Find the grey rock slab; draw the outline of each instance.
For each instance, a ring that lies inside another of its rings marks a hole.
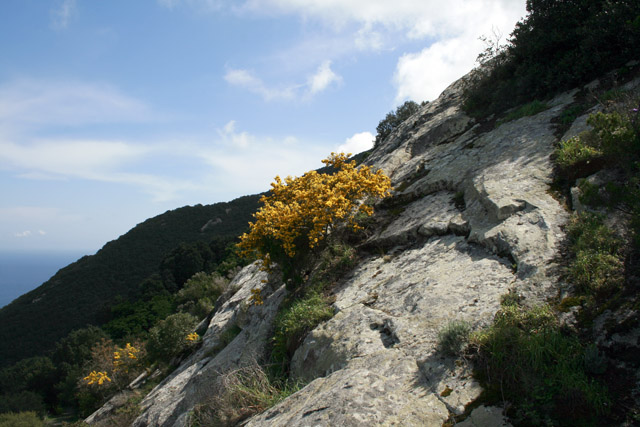
[[[352,426],[375,425],[440,426],[448,417],[449,412],[444,404],[421,383],[421,374],[414,360],[395,350],[389,350],[368,357],[352,359],[346,367],[335,372],[326,377],[316,379],[301,390],[274,407],[261,414],[250,419],[246,426]]]
[[[359,303],[342,311],[332,318],[315,329],[306,337],[304,345],[294,354],[291,364],[291,371],[294,378],[308,382],[316,378],[325,376],[345,367],[349,361],[355,357],[362,357],[382,351],[389,345],[389,339],[385,335],[385,322],[390,317],[369,308]],[[359,339],[354,339],[355,335]]]
[[[369,243],[390,244],[402,244],[415,239],[418,235],[425,236],[448,234],[450,222],[460,221],[459,212],[452,201],[454,193],[447,191],[441,191],[420,198],[404,208],[397,218],[392,221],[380,234],[372,237]]]
[[[489,407],[482,405],[472,411],[469,417],[456,425],[460,427],[510,427],[511,425],[503,414],[502,408],[496,407]]]

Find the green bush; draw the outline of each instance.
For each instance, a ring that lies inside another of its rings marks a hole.
[[[588,145],[579,135],[566,140],[561,141],[555,152],[556,163],[563,169],[567,171],[583,163],[587,163],[602,157],[603,153],[599,148]]]
[[[316,327],[320,323],[329,319],[335,314],[327,298],[316,292],[311,292],[306,296],[287,304],[279,311],[274,322],[274,330],[273,345],[271,355],[271,359],[274,364],[274,369],[279,370],[282,375],[287,374],[289,361],[309,331]]]
[[[193,315],[186,313],[176,313],[159,322],[150,331],[147,346],[147,352],[150,359],[167,363],[187,350],[191,344],[186,338],[188,334],[192,333],[197,323],[197,319]]]
[[[589,116],[586,123],[593,127],[593,131],[597,137],[603,152],[613,163],[627,162],[629,156],[637,157],[638,140],[638,136],[629,118],[617,112],[607,113],[598,112]]]
[[[569,272],[570,277],[572,282],[577,285],[580,291],[589,294],[599,295],[606,294],[620,288],[624,281],[623,261],[617,256],[592,250],[585,250],[577,253]]]
[[[11,412],[20,412],[25,411],[34,412],[40,414],[44,414],[46,409],[41,395],[32,391],[27,391],[23,390],[17,392],[7,393],[0,395],[0,413]]]
[[[580,292],[588,294],[603,295],[622,286],[624,279],[624,265],[621,253],[622,241],[615,235],[613,231],[604,224],[601,216],[591,213],[575,214],[570,220],[567,230],[570,241],[570,248],[575,257],[569,267],[569,280],[577,286]]]
[[[468,322],[460,320],[454,320],[447,323],[438,333],[438,348],[444,353],[450,356],[458,356],[463,352],[468,342],[468,340],[471,330],[471,326]]]
[[[513,404],[511,419],[519,425],[556,425],[560,420],[571,425],[589,424],[606,412],[610,402],[604,387],[591,379],[585,370],[585,352],[577,337],[565,334],[561,329],[552,310],[546,305],[528,309],[515,305],[503,306],[496,316],[492,326],[473,335],[472,340],[478,349],[479,363],[486,389],[499,400],[505,399]]]
[[[420,106],[415,101],[407,101],[401,105],[394,111],[389,112],[384,119],[380,121],[376,129],[377,133],[374,143],[375,146],[379,145],[389,134],[407,119],[418,111]]]
[[[500,55],[499,60],[491,62],[476,74],[477,78],[465,91],[465,109],[476,117],[485,117],[508,109],[536,98],[544,98],[588,82],[613,69],[640,57],[640,3],[636,0],[583,0],[567,1],[527,0],[527,17],[517,23],[506,48]]]
[[[37,416],[35,412],[21,412],[19,413],[10,413],[0,414],[0,427],[37,427],[44,426],[43,421]]]
[[[213,308],[217,299],[223,294],[226,289],[229,281],[216,273],[208,274],[201,272],[194,275],[187,281],[182,289],[177,293],[176,300],[179,305],[178,310],[187,312],[201,319],[207,316]]]

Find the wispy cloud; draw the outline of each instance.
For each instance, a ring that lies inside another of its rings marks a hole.
[[[225,75],[224,78],[229,84],[243,88],[251,92],[259,95],[268,101],[282,99],[288,100],[295,98],[296,87],[292,86],[279,88],[269,87],[259,78],[254,75],[250,71],[242,69],[229,69]]]
[[[320,64],[314,74],[310,75],[305,84],[291,84],[281,87],[271,87],[266,84],[251,72],[243,69],[229,69],[225,75],[224,78],[229,84],[240,87],[259,95],[267,101],[280,100],[308,99],[328,89],[330,86],[342,83],[342,77],[335,73],[331,68],[331,61],[327,60]]]
[[[38,230],[34,232],[30,230],[24,230],[26,231],[18,232],[14,233],[14,236],[18,238],[25,238],[30,237],[36,235],[43,236],[47,234],[46,232],[42,230]]]
[[[182,6],[186,6],[194,8],[198,10],[209,12],[216,11],[220,9],[224,4],[222,0],[156,0],[160,5],[167,8],[172,9]]]
[[[123,184],[136,187],[142,191],[151,195],[154,201],[163,202],[176,198],[181,191],[194,188],[194,184],[175,178],[170,178],[157,175],[127,171],[127,164],[134,168],[152,155],[164,150],[164,147],[154,147],[132,144],[119,141],[87,140],[45,140],[20,144],[0,140],[0,169],[17,171],[19,177],[31,179],[76,179]]]
[[[0,88],[0,124],[10,124],[14,126],[24,124],[31,126],[35,124],[46,125],[78,125],[115,122],[127,122],[149,120],[152,114],[149,108],[142,102],[125,94],[120,90],[108,84],[94,83],[20,79],[3,84]]]
[[[56,30],[63,30],[67,28],[72,17],[76,12],[77,8],[76,5],[76,0],[62,0],[57,7],[51,10],[51,27]]]

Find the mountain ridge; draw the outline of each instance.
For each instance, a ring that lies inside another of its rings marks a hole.
[[[109,308],[118,296],[125,298],[148,276],[158,271],[163,258],[182,242],[208,241],[213,238],[233,239],[245,230],[252,214],[257,208],[260,195],[248,195],[226,202],[209,205],[184,206],[145,220],[118,238],[106,243],[95,255],[85,256],[58,271],[55,275],[35,289],[19,297],[0,310],[0,366],[5,366],[23,358],[43,353],[52,348],[56,341],[75,329],[82,328],[89,324],[100,325],[106,320]],[[209,221],[217,219],[221,222],[203,229]],[[68,295],[74,295],[74,304],[68,304]],[[54,317],[57,322],[49,322]]]

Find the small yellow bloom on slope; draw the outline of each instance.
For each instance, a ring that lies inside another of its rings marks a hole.
[[[106,372],[98,371],[92,371],[89,375],[83,378],[87,383],[88,385],[92,385],[98,383],[96,384],[101,385],[106,381],[112,382],[110,381],[112,380],[108,377]]]
[[[262,305],[265,303],[264,302],[261,295],[261,290],[257,288],[251,289],[251,295],[249,298],[249,302],[253,304],[254,305]]]
[[[187,341],[194,342],[196,341],[201,337],[195,332],[188,334],[186,338]]]

